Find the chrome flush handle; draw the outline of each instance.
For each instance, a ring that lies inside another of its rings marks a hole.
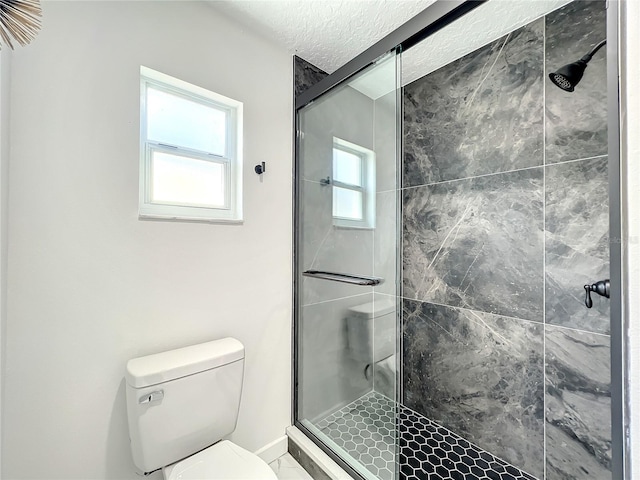
[[[139,398],[139,404],[144,404],[157,402],[163,399],[164,397],[164,392],[163,390],[159,390],[150,393]]]

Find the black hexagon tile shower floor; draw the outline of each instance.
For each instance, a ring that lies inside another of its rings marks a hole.
[[[396,408],[399,415],[399,445],[400,449],[399,478],[405,480],[537,480],[535,477],[494,456],[425,417],[402,405],[396,406],[394,401],[376,392],[371,392],[316,423],[316,427],[381,480],[393,480],[395,468],[396,436],[395,422]]]

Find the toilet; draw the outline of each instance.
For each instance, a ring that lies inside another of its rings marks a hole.
[[[346,321],[347,329],[348,347],[352,358],[361,362],[370,363],[377,363],[395,354],[396,346],[396,304],[394,299],[382,298],[348,308]]]
[[[366,379],[373,382],[375,391],[394,399],[396,389],[397,373],[396,365],[397,309],[395,299],[383,297],[369,302],[351,307],[346,312],[347,341],[349,354],[360,366],[364,365],[363,375]]]
[[[126,389],[127,409],[131,447],[134,463],[142,475],[162,468],[165,480],[241,480],[277,480],[276,475],[266,463],[256,455],[222,438],[232,433],[236,426],[241,396],[244,365],[244,345],[233,337],[214,341],[129,360],[126,369]]]

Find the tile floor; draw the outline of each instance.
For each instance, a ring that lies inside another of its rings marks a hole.
[[[296,461],[288,452],[286,454],[273,461],[269,465],[276,474],[279,480],[314,480]]]
[[[315,424],[321,431],[363,465],[380,480],[393,480],[395,468],[396,434],[396,417],[399,412],[400,480],[406,480],[536,480],[535,478],[498,458],[434,422],[402,405],[396,405],[394,401],[376,392],[371,392]]]

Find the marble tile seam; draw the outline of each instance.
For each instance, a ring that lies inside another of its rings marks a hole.
[[[543,164],[519,169],[510,170],[467,177],[423,184],[397,188],[380,190],[376,191],[376,194],[388,193],[406,190],[416,188],[460,181],[509,173],[513,173],[528,170],[539,168],[547,168],[572,163],[600,159],[608,157],[608,153],[603,155],[600,155],[556,162],[547,164],[545,158]],[[320,181],[303,178],[302,181],[315,184],[326,185]]]
[[[498,175],[518,172],[540,168],[544,168],[571,163],[598,159],[607,157],[609,155],[600,155],[551,163],[547,165],[545,157],[544,162],[539,165],[504,171],[460,178],[416,185],[409,186],[391,190],[387,190],[384,192],[390,192],[398,190],[403,191],[411,189],[430,186],[467,180]],[[383,193],[382,191],[376,193]]]
[[[529,324],[540,325],[544,325],[543,321],[537,321],[525,319],[489,312],[487,312],[470,308],[455,306],[444,304],[439,303],[431,301],[417,299],[408,297],[400,296],[400,300],[405,300],[429,304],[441,307],[454,309],[477,313],[492,315],[497,317],[501,317],[507,319],[520,321],[525,322]]]
[[[400,300],[405,300],[430,304],[441,307],[479,313],[487,314],[508,319],[521,321],[529,324],[540,325],[551,328],[563,329],[587,334],[591,334],[600,336],[610,338],[610,335],[588,330],[560,325],[546,323],[515,317],[476,310],[470,308],[447,305],[431,301],[422,300],[408,297],[400,296]]]
[[[599,159],[608,157],[608,154],[599,155],[568,160],[550,163],[546,163],[546,150],[544,153],[543,163],[539,165],[504,171],[484,174],[447,180],[442,181],[389,189],[380,190],[376,191],[376,194],[380,194],[400,191],[427,186],[432,186],[441,184],[473,179],[509,173],[513,173],[533,169],[550,167],[583,161]],[[319,180],[313,180],[303,177],[302,180],[309,183],[323,185],[327,185]]]
[[[606,334],[593,331],[586,330],[560,325],[545,323],[545,332],[547,328],[552,329],[567,330],[580,333],[592,335],[596,335],[602,337],[610,338],[610,334]]]
[[[579,162],[583,161],[587,161],[599,159],[603,159],[609,156],[607,155],[609,154],[603,154],[605,155],[600,155],[569,160],[566,160],[547,164],[545,158],[545,162],[544,167],[546,168],[553,167],[558,165],[562,165],[566,164]]]
[[[404,187],[403,187],[398,190],[405,191],[411,189],[438,185],[475,179],[479,178],[495,176],[505,174],[515,173],[530,170],[537,169],[541,169],[545,167],[545,165],[541,164],[534,166],[526,167],[518,169],[508,170],[499,172],[484,174],[442,181]]]
[[[351,295],[324,300],[316,302],[309,303],[301,305],[301,307],[305,307],[318,305],[333,302],[354,298],[362,296],[367,296],[372,294],[373,292],[369,291],[367,292],[354,295]]]
[[[402,298],[402,297],[396,294],[392,294],[383,292],[373,292],[378,295],[382,295],[386,297],[394,298],[399,297],[397,298]]]
[[[400,191],[403,189],[401,188],[395,188],[393,189],[388,189],[380,190],[376,191],[376,194],[386,194]]]

